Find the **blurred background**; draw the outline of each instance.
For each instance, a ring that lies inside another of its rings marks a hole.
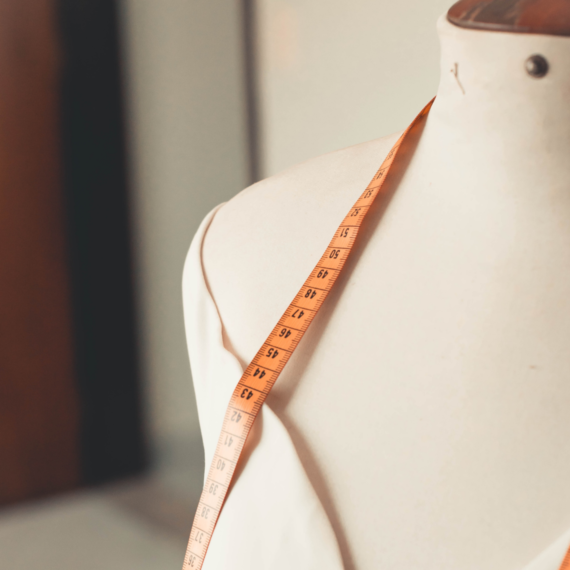
[[[203,478],[203,455],[182,321],[181,276],[185,254],[201,219],[217,204],[227,200],[253,182],[316,155],[403,130],[436,91],[439,73],[436,19],[450,6],[450,0],[139,0],[0,0],[0,569],[179,570]]]

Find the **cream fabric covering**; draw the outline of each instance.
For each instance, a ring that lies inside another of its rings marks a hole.
[[[263,570],[315,569],[341,570],[343,565],[333,531],[322,507],[307,477],[285,428],[266,404],[257,419],[250,437],[250,456],[232,488],[217,525],[204,565],[204,570]],[[201,260],[201,247],[204,235],[216,211],[204,220],[191,246],[184,272],[184,307],[187,337],[205,452],[206,472],[210,465],[230,397],[243,372],[240,363],[223,345],[221,324],[215,304],[209,293],[203,274]]]
[[[342,570],[343,564],[333,530],[304,470],[285,427],[266,403],[256,422],[246,450],[247,462],[239,473],[222,512],[205,561],[204,570],[291,570]],[[221,428],[224,414],[232,392],[243,372],[238,360],[224,347],[221,321],[204,276],[201,256],[203,239],[211,222],[220,206],[211,212],[203,221],[191,245],[184,268],[183,285],[184,311],[188,347],[208,470]],[[570,543],[570,529],[527,566],[523,570],[558,570]]]

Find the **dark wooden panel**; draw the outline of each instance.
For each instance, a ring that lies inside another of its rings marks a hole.
[[[453,24],[463,27],[507,32],[570,36],[570,1],[566,0],[460,0],[448,11],[448,18]]]
[[[58,77],[59,61],[56,37],[53,2],[49,0],[0,0],[0,504],[74,487],[78,481],[78,452],[77,405],[73,373],[68,277],[66,263],[59,161]]]

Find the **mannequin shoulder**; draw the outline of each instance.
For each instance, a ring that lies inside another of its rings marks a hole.
[[[239,193],[218,211],[207,233],[203,253],[205,260],[225,256],[222,252],[264,245],[280,240],[286,235],[287,239],[295,241],[307,235],[317,238],[323,231],[330,238],[336,227],[367,185],[401,133],[388,136],[316,157],[257,183]]]

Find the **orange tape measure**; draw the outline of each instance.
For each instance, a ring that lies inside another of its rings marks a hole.
[[[274,384],[334,285],[351,252],[363,221],[375,199],[379,195],[400,147],[411,130],[427,115],[433,104],[433,98],[400,137],[363,193],[343,220],[316,266],[245,371],[233,392],[225,414],[222,429],[200,499],[191,532],[182,570],[198,570],[202,568],[211,538],[221,512],[241,454],[256,417]],[[570,549],[560,569],[570,570]]]

